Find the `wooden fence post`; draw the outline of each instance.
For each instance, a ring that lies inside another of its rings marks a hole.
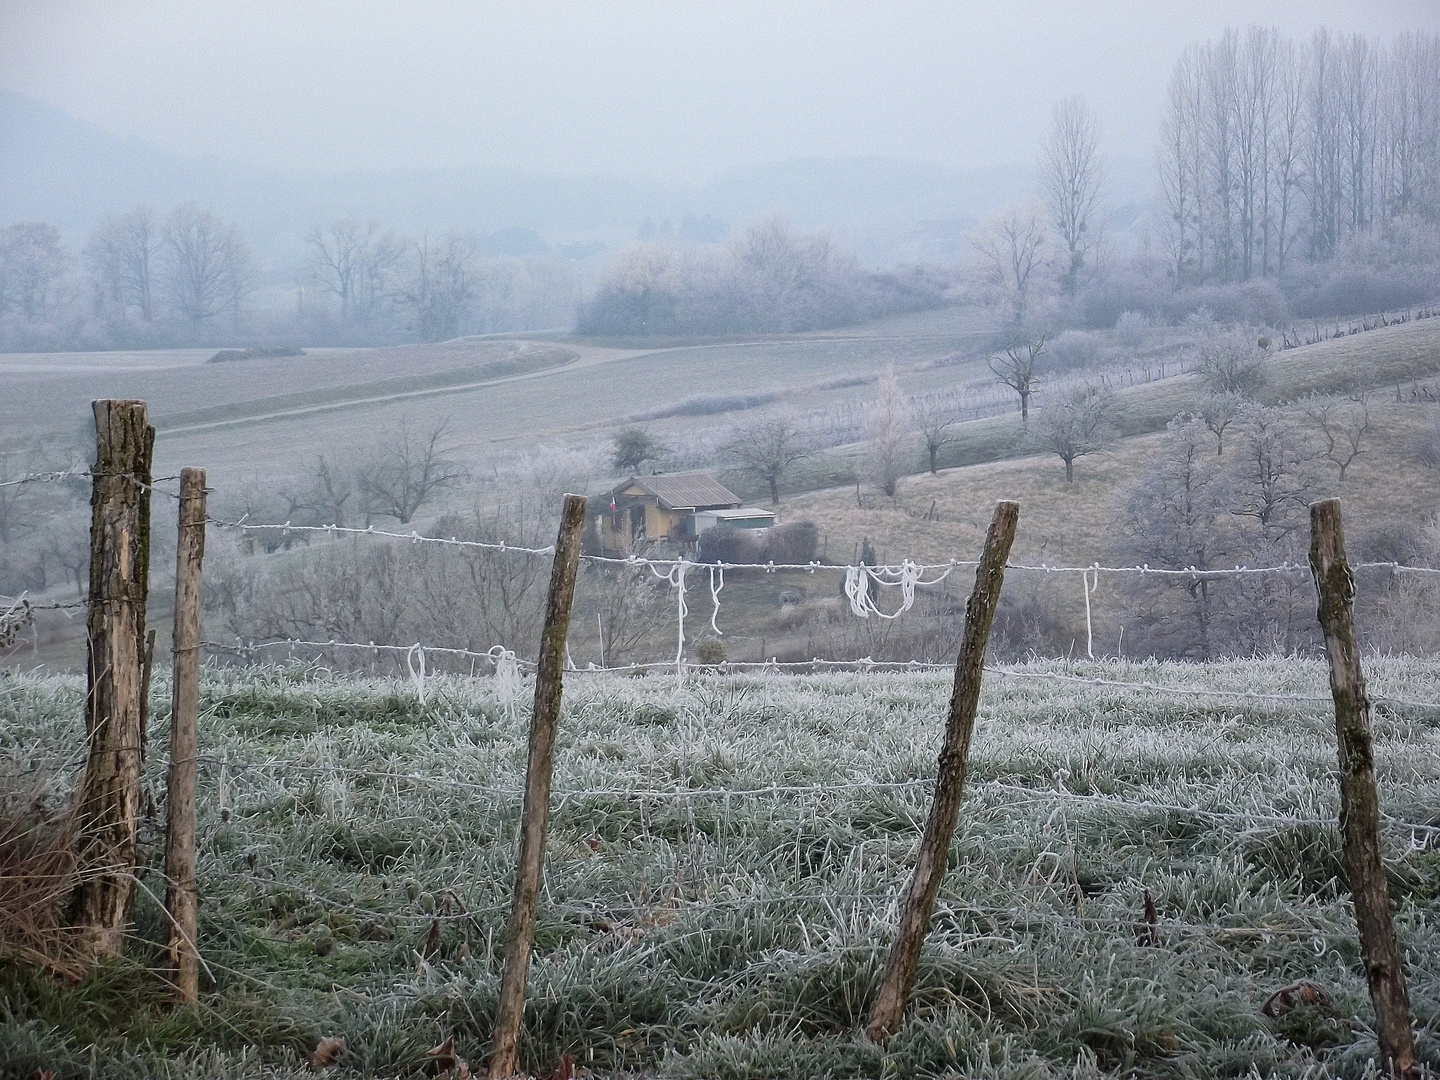
[[[1332,499],[1312,504],[1310,562],[1318,593],[1318,617],[1324,634],[1337,733],[1340,792],[1340,821],[1345,865],[1354,905],[1363,961],[1376,1017],[1376,1033],[1383,1066],[1395,1077],[1418,1076],[1403,962],[1393,924],[1380,844],[1378,796],[1375,782],[1370,714],[1353,620],[1354,575],[1345,555],[1340,500]]]
[[[516,876],[505,950],[505,959],[488,1071],[491,1080],[504,1080],[520,1072],[519,1051],[527,977],[534,936],[536,908],[543,869],[556,728],[560,713],[566,639],[578,568],[586,502],[582,496],[566,494],[557,538],[536,678]]]
[[[136,838],[141,805],[142,693],[150,535],[151,467],[155,432],[140,401],[102,400],[93,402],[98,452],[93,470],[88,633],[88,688],[86,707],[88,754],[75,801],[76,888],[71,898],[69,916],[79,952],[96,961],[120,955],[138,863]]]
[[[950,843],[958,817],[981,682],[986,647],[1003,580],[1004,569],[1014,537],[1020,507],[1014,502],[999,501],[987,534],[972,594],[967,604],[965,631],[957,662],[944,742],[939,758],[935,794],[918,853],[896,939],[890,951],[878,994],[872,1008],[866,1033],[872,1041],[883,1042],[898,1028],[909,998],[934,903],[946,869]]]
[[[198,720],[202,568],[205,542],[206,510],[205,470],[185,467],[181,474],[175,593],[170,758],[167,790],[166,907],[171,919],[166,951],[178,998],[187,1005],[198,1001],[197,896],[195,878],[197,724]]]

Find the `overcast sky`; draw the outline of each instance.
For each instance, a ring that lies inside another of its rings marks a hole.
[[[1027,0],[921,2],[662,0],[600,3],[272,2],[253,0],[106,2],[0,0],[0,83],[110,129],[188,155],[209,154],[261,166],[324,171],[397,166],[516,166],[554,172],[697,178],[732,165],[806,157],[884,155],[962,166],[1032,163],[1053,100],[1082,91],[1101,114],[1111,154],[1149,158],[1166,79],[1182,47],[1232,26],[1260,22],[1306,37],[1319,25],[1389,37],[1408,28],[1440,29],[1440,0],[1102,0],[1062,3]]]

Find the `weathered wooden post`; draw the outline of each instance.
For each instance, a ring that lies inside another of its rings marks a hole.
[[[195,880],[197,722],[198,718],[201,621],[201,589],[206,520],[205,471],[186,467],[181,474],[175,593],[170,758],[167,791],[166,906],[170,919],[167,955],[178,998],[187,1005],[198,1001],[197,894]]]
[[[141,401],[101,400],[93,403],[97,441],[92,487],[86,721],[88,756],[75,801],[76,888],[71,898],[69,916],[79,951],[95,961],[115,957],[121,952],[138,862],[136,840],[141,805],[142,699],[150,536],[151,466],[155,433]]]
[[[1318,593],[1318,617],[1324,634],[1337,733],[1340,792],[1339,816],[1345,865],[1353,900],[1363,960],[1376,1017],[1376,1034],[1383,1066],[1395,1077],[1418,1076],[1403,962],[1392,920],[1388,888],[1381,857],[1378,798],[1374,770],[1370,712],[1353,620],[1354,574],[1346,558],[1339,498],[1312,503],[1310,562]]]
[[[867,1034],[873,1042],[883,1042],[898,1028],[908,1001],[935,900],[946,869],[950,843],[958,817],[980,689],[986,647],[1003,580],[1004,569],[1014,537],[1019,508],[1016,502],[1000,501],[989,526],[972,594],[967,604],[965,631],[957,662],[945,736],[939,760],[935,794],[918,853],[896,939],[889,954],[880,988],[871,1011]]]
[[[582,496],[566,494],[556,544],[536,680],[516,875],[492,1049],[487,1073],[492,1080],[504,1080],[519,1073],[519,1047],[529,963],[532,949],[548,822],[555,735],[561,707],[565,645],[578,568],[586,502]]]

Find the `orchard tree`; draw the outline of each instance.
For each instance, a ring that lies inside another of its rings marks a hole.
[[[636,473],[645,462],[657,460],[669,452],[669,448],[663,445],[645,430],[639,427],[628,427],[620,431],[614,436],[612,448],[612,461],[615,468],[621,472]]]
[[[1324,456],[1339,468],[1339,480],[1343,483],[1348,467],[1365,452],[1364,443],[1372,433],[1372,420],[1366,395],[1363,391],[1355,391],[1343,399],[1334,397],[1313,399],[1306,409],[1306,414],[1315,426],[1325,447]]]
[[[722,451],[740,468],[755,475],[769,487],[772,504],[780,504],[780,483],[794,465],[818,452],[813,437],[799,425],[793,416],[783,414],[755,421],[736,430],[731,439],[722,447]]]
[[[1046,270],[1054,262],[1045,208],[1034,201],[1025,203],[1014,203],[996,212],[972,241],[981,278],[1006,309],[1012,325],[1017,331],[1024,326],[1033,305],[1034,294]]]
[[[1243,330],[1227,333],[1207,333],[1199,346],[1198,357],[1198,375],[1203,386],[1212,393],[1248,396],[1259,390],[1265,383],[1265,351],[1251,335]]]
[[[1185,651],[1197,651],[1203,660],[1211,653],[1214,587],[1220,579],[1203,573],[1216,565],[1222,549],[1225,488],[1217,461],[1208,451],[1209,434],[1203,421],[1193,418],[1172,420],[1157,452],[1149,457],[1145,475],[1125,493],[1123,530],[1128,554],[1140,562],[1163,569],[1199,571],[1194,577],[1162,578],[1166,586],[1177,584],[1183,587],[1190,602],[1194,621],[1194,637]]]
[[[913,412],[913,425],[920,434],[925,445],[928,456],[929,471],[933,475],[938,473],[938,455],[944,447],[956,441],[955,427],[959,422],[960,418],[955,409],[938,397],[932,397],[915,405]]]
[[[1114,444],[1119,435],[1114,423],[1115,404],[1113,394],[1106,388],[1088,385],[1075,391],[1063,400],[1042,408],[1026,442],[1032,449],[1055,454],[1065,463],[1066,483],[1072,483],[1075,459],[1104,451]]]
[[[1022,340],[1017,334],[1005,347],[1003,354],[992,355],[989,360],[989,368],[998,380],[1016,392],[1019,398],[1023,424],[1028,423],[1028,408],[1030,396],[1038,387],[1040,380],[1037,369],[1039,358],[1046,344],[1047,336],[1043,335],[1036,341]]]
[[[356,472],[356,485],[367,520],[377,515],[393,517],[403,524],[408,524],[419,510],[443,491],[453,486],[467,475],[461,464],[444,456],[439,445],[447,430],[447,424],[442,422],[423,431],[412,430],[408,422],[402,421],[398,428],[388,435],[362,461]]]

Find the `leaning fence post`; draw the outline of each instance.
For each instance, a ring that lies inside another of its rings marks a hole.
[[[505,960],[488,1072],[492,1080],[504,1080],[519,1073],[519,1044],[547,832],[555,734],[560,713],[566,639],[578,568],[586,502],[583,496],[566,494],[556,544],[536,678],[516,876],[505,949]]]
[[[76,888],[70,900],[69,921],[76,931],[75,944],[81,954],[98,961],[120,955],[138,866],[137,835],[141,801],[142,695],[150,534],[151,468],[155,430],[148,424],[145,403],[131,400],[99,400],[92,403],[98,447],[92,477],[86,719],[88,755],[75,800]]]
[[[939,758],[935,793],[901,916],[898,933],[887,960],[878,994],[872,1008],[866,1033],[872,1041],[883,1042],[898,1028],[908,1001],[933,906],[945,872],[951,840],[958,816],[981,682],[985,652],[1018,519],[1019,503],[1002,501],[997,504],[977,570],[974,589],[967,604],[965,630],[957,662],[944,742]]]
[[[197,898],[195,876],[197,729],[199,694],[199,645],[201,633],[201,589],[206,520],[205,470],[185,467],[181,474],[175,591],[170,758],[167,790],[166,907],[171,919],[167,947],[168,966],[174,976],[177,996],[188,1005],[198,1001]]]
[[[1392,920],[1388,888],[1381,857],[1378,798],[1375,780],[1370,715],[1353,618],[1355,576],[1345,556],[1340,500],[1332,499],[1312,504],[1310,562],[1318,593],[1318,617],[1324,634],[1337,733],[1340,791],[1340,819],[1345,865],[1351,891],[1367,980],[1376,1016],[1376,1034],[1382,1062],[1392,1075],[1403,1077],[1417,1075],[1409,1002],[1401,955]]]

